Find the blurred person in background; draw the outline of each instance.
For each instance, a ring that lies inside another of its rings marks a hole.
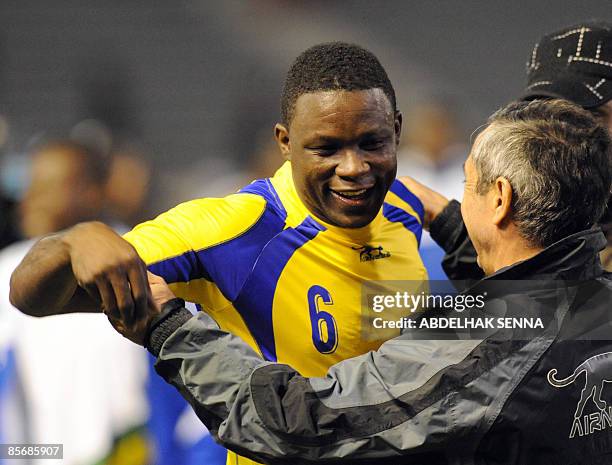
[[[28,240],[16,243],[0,252],[0,365],[4,359],[3,394],[0,409],[0,420],[3,442],[26,443],[64,443],[64,464],[85,465],[102,463],[141,464],[149,463],[150,453],[143,429],[148,413],[145,390],[147,360],[144,354],[108,330],[107,320],[99,315],[58,316],[47,319],[38,319],[26,316],[12,307],[8,301],[10,275],[37,237],[64,229],[80,221],[100,219],[104,205],[108,168],[107,159],[87,146],[68,140],[56,140],[37,147],[33,152],[30,173],[30,183],[20,207],[20,225]]]
[[[141,222],[149,216],[147,205],[151,185],[152,167],[146,158],[136,150],[125,148],[113,152],[107,186],[105,190],[106,194],[106,210],[116,220],[129,227]]]
[[[26,238],[34,238],[64,229],[80,221],[100,219],[105,199],[105,188],[108,171],[108,159],[84,145],[68,140],[59,140],[47,143],[37,148],[33,152],[29,184],[20,207],[20,226]]]
[[[462,131],[459,125],[457,115],[449,101],[439,98],[431,98],[414,105],[405,113],[403,138],[398,153],[397,176],[411,176],[449,198],[462,198],[463,163],[469,148],[462,142]],[[421,245],[419,250],[431,280],[448,279],[440,264],[445,252],[431,238],[426,230],[423,234]]]

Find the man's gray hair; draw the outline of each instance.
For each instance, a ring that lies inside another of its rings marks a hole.
[[[610,139],[607,130],[596,121],[590,113],[568,102],[560,100],[537,100],[530,102],[515,102],[493,114],[489,120],[489,130],[482,133],[472,151],[472,158],[478,174],[477,192],[484,195],[498,177],[506,178],[512,186],[512,219],[522,236],[533,245],[545,247],[568,235],[592,227],[601,216],[610,193],[612,170],[610,155]]]

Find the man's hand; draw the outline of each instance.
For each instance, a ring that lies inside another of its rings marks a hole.
[[[148,282],[152,293],[152,297],[149,301],[146,312],[142,314],[138,314],[134,320],[128,321],[122,318],[107,314],[109,321],[118,332],[131,341],[139,345],[145,345],[145,337],[154,318],[160,313],[162,305],[175,297],[163,278],[148,272]]]
[[[172,292],[163,278],[154,274],[150,272],[147,272],[148,282],[149,283],[154,303],[159,309],[167,302],[177,297]]]
[[[408,176],[398,178],[411,192],[417,196],[424,206],[425,212],[423,227],[427,230],[429,230],[429,226],[438,214],[448,205],[449,201],[446,197],[431,189]]]
[[[132,246],[109,227],[99,222],[80,223],[68,230],[62,235],[62,241],[68,252],[73,273],[78,285],[85,289],[90,296],[102,304],[103,311],[108,315],[126,322],[138,319],[147,313],[151,298],[150,290],[147,281],[146,266]]]

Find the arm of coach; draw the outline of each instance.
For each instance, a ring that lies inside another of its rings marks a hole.
[[[401,336],[386,343],[378,350],[333,366],[324,378],[305,378],[287,365],[265,362],[239,338],[220,330],[212,319],[201,311],[195,318],[185,309],[175,311],[174,317],[154,330],[148,349],[158,356],[155,369],[168,382],[176,387],[221,444],[245,456],[268,463],[321,463],[358,460],[362,463],[417,463],[445,463],[449,455],[457,459],[469,444],[476,444],[494,422],[508,396],[552,342],[553,337],[528,343],[473,340],[465,341],[417,341]]]

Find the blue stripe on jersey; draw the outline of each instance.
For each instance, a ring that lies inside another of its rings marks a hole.
[[[249,229],[237,237],[226,242],[198,251],[189,251],[179,256],[171,258],[149,265],[150,271],[163,277],[168,283],[181,282],[187,282],[195,279],[204,278],[215,283],[224,296],[231,301],[235,299],[252,269],[257,258],[268,242],[284,229],[284,219],[279,218],[275,207],[269,208],[269,201],[263,214],[255,224]]]
[[[166,259],[149,265],[148,269],[155,274],[162,276],[168,283],[183,282],[203,278],[214,282],[227,299],[233,300],[240,290],[260,252],[271,239],[283,229],[287,213],[269,179],[260,179],[243,188],[240,192],[256,194],[262,196],[266,201],[266,206],[261,218],[248,230],[244,232],[239,236],[226,242],[198,251],[189,251],[178,256]]]
[[[268,206],[277,212],[282,219],[285,220],[287,216],[287,212],[269,178],[265,178],[254,181],[240,190],[239,193],[249,193],[262,196],[267,202]]]
[[[326,229],[308,216],[297,228],[288,228],[276,236],[265,248],[255,266],[251,275],[234,303],[234,307],[238,310],[254,338],[261,352],[266,359],[272,361],[277,360],[272,317],[273,303],[277,284],[283,270],[295,251],[311,240],[321,231]]]
[[[195,279],[204,278],[210,281],[211,277],[201,264],[196,251],[188,251],[179,256],[170,258],[159,262],[153,263],[148,266],[149,271],[164,278],[167,283],[183,282],[187,282]]]
[[[420,245],[422,231],[422,227],[417,219],[405,211],[387,203],[383,203],[383,216],[388,220],[392,222],[397,222],[403,224],[405,228],[414,233],[417,239],[418,244]]]
[[[397,195],[401,199],[410,205],[420,217],[421,223],[424,221],[424,207],[422,203],[418,197],[408,190],[400,181],[396,179],[391,186],[390,191]]]
[[[261,218],[247,231],[241,235],[227,242],[199,251],[198,256],[200,261],[206,269],[210,277],[222,293],[228,300],[233,301],[250,275],[255,264],[266,245],[278,234],[284,229],[285,223],[274,210],[268,207],[269,201]]]

